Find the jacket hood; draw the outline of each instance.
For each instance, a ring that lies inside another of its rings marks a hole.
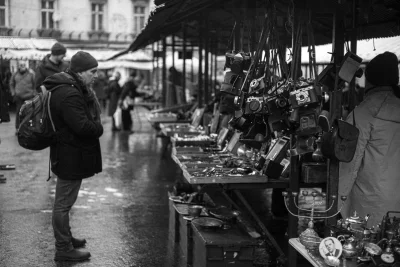
[[[53,88],[62,84],[68,85],[72,85],[75,87],[79,87],[78,83],[77,82],[72,76],[67,73],[63,72],[59,73],[57,73],[48,77],[44,80],[43,84],[48,90]]]
[[[396,97],[391,88],[377,88],[367,93],[366,97],[366,101],[373,103],[372,107],[372,112],[375,118],[386,121],[392,121],[390,122],[400,123],[400,112],[396,112],[400,110],[400,98]]]

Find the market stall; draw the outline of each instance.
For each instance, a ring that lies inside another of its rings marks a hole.
[[[168,1],[155,10],[148,25],[128,49],[133,50],[162,39],[164,63],[167,49],[165,34],[182,34],[183,40],[198,43],[199,55],[199,76],[198,107],[210,104],[212,95],[209,89],[209,51],[222,54],[226,56],[224,80],[217,100],[219,113],[232,116],[229,122],[230,136],[227,146],[219,144],[220,152],[213,144],[217,139],[209,133],[209,139],[189,127],[182,127],[170,136],[173,146],[172,157],[182,170],[185,181],[195,192],[189,194],[189,190],[176,190],[170,201],[183,201],[186,205],[203,204],[206,208],[212,204],[202,202],[208,188],[217,188],[229,203],[231,209],[241,213],[240,223],[251,238],[264,240],[276,264],[294,266],[298,264],[297,253],[302,254],[313,266],[349,266],[358,261],[373,263],[380,259],[389,262],[396,254],[398,235],[397,218],[388,215],[391,229],[381,232],[380,238],[372,239],[368,236],[365,221],[356,214],[339,222],[337,217],[347,196],[338,196],[339,163],[343,160],[334,155],[335,149],[323,149],[339,135],[331,135],[343,122],[343,88],[348,82],[350,95],[354,94],[354,80],[362,74],[361,65],[363,60],[357,53],[357,39],[399,35],[392,21],[383,18],[395,18],[398,7],[391,1],[370,1],[366,3],[359,1],[256,1],[253,5],[244,1],[215,2],[206,0],[187,3],[181,8],[182,1]],[[286,255],[252,206],[243,195],[242,190],[254,190],[262,188],[284,188],[283,201],[289,214],[288,235],[288,251]],[[330,64],[321,69],[316,67],[315,44],[332,43]],[[340,138],[349,142],[341,148],[345,152],[354,148],[358,137],[351,124]],[[301,70],[301,49],[306,46],[308,54],[307,78]],[[355,105],[350,96],[347,111],[352,111]],[[204,132],[210,132],[210,124],[203,121]],[[341,248],[339,253],[329,251],[334,245]],[[166,84],[166,69],[161,80]],[[193,224],[185,223],[189,230],[194,228]],[[201,250],[192,248],[192,253],[197,254]],[[181,243],[189,244],[189,237]],[[289,59],[286,50],[289,46],[290,52]],[[214,133],[220,134],[223,126]],[[303,190],[316,187],[318,190]],[[181,133],[184,128],[190,132]],[[322,228],[315,227],[322,222]]]

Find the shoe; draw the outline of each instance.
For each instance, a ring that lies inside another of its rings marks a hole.
[[[112,129],[111,128],[112,132],[116,132],[121,130],[117,128],[113,128]]]
[[[73,249],[73,250],[67,252],[61,251],[56,251],[54,260],[57,261],[83,261],[89,259],[91,256],[90,252],[75,250],[77,249]]]
[[[75,249],[78,248],[84,247],[86,243],[86,239],[80,239],[72,237],[71,240],[72,244]]]

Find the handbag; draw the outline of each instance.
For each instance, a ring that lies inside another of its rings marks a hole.
[[[321,151],[324,156],[330,159],[334,159],[343,162],[350,162],[354,157],[357,145],[359,133],[359,129],[354,125],[356,125],[355,118],[355,110],[353,110],[353,124],[348,123],[342,120],[335,119],[330,130],[322,135]]]

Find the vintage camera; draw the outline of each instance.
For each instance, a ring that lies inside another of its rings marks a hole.
[[[264,98],[262,97],[257,97],[251,96],[246,99],[245,105],[245,109],[244,113],[247,114],[266,114],[268,113],[268,109],[266,105],[265,106]]]
[[[250,53],[238,52],[240,53],[228,52],[224,55],[226,56],[225,68],[230,68],[233,72],[238,74],[243,72],[243,70],[248,70],[251,64],[251,57]]]
[[[321,95],[321,92],[319,87],[312,86],[308,86],[308,87],[298,89],[292,92],[290,92],[290,98],[289,96],[291,107],[294,108],[298,108],[307,105],[320,102],[319,96]]]
[[[281,163],[284,158],[286,157],[287,151],[289,149],[290,145],[290,138],[289,138],[285,136],[280,138],[276,141],[268,152],[266,156],[266,160],[263,169],[263,174],[264,174],[270,178],[275,179],[279,179],[284,167]]]
[[[241,74],[235,74],[234,72],[228,71],[230,72],[226,72],[224,77],[224,81],[221,86],[220,92],[223,93],[227,93],[237,95],[243,84],[245,78],[243,73]]]

